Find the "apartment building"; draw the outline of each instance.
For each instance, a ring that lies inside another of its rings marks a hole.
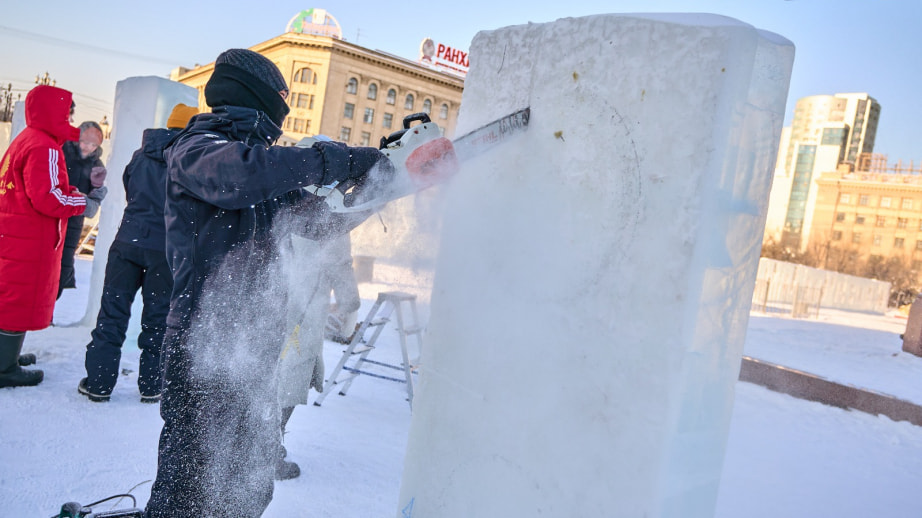
[[[866,93],[839,94],[810,96],[798,100],[791,126],[783,129],[775,170],[765,230],[765,239],[780,242],[792,250],[802,251],[810,240],[818,193],[818,181],[823,172],[836,171],[842,163],[854,168],[860,156],[872,153],[881,109],[880,104]]]
[[[904,258],[913,270],[922,273],[922,175],[914,167],[883,170],[859,163],[864,170],[851,171],[846,165],[837,171],[823,173],[816,181],[817,193],[808,248],[816,250],[834,250],[844,253],[842,260],[863,261],[875,256],[882,258]]]

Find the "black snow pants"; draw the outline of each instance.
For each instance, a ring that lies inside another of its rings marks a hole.
[[[87,346],[85,365],[87,373],[87,389],[96,394],[107,395],[111,393],[117,381],[122,347],[131,315],[131,307],[137,291],[141,290],[143,302],[140,333],[136,342],[141,352],[138,383],[141,396],[154,396],[160,394],[162,385],[161,351],[173,282],[171,273],[164,252],[140,247],[121,241],[115,241],[110,248],[106,267],[102,298],[95,329],[91,332],[92,340]]]
[[[237,518],[259,518],[272,500],[275,470],[281,444],[278,398],[277,365],[286,334],[285,317],[286,298],[281,273],[270,266],[241,265],[231,261],[227,268],[212,273],[198,298],[193,297],[192,304],[197,309],[187,322],[168,323],[163,345],[164,389],[160,412],[164,422],[160,437],[157,475],[147,505],[147,518],[186,518],[229,516]]]

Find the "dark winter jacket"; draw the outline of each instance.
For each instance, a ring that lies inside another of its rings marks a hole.
[[[165,151],[168,175],[165,215],[167,237],[165,250],[175,280],[167,326],[180,329],[187,328],[207,277],[231,251],[252,254],[257,262],[262,255],[273,253],[271,231],[274,222],[282,212],[288,217],[296,213],[305,224],[295,229],[308,237],[346,232],[365,219],[368,213],[345,216],[330,215],[322,201],[300,188],[311,185],[328,183],[331,178],[353,168],[365,173],[371,165],[355,163],[365,149],[374,160],[384,156],[371,148],[349,148],[342,145],[307,148],[270,146],[283,132],[263,114],[255,109],[228,106],[215,108],[212,113],[198,114]]]
[[[91,170],[95,167],[104,165],[100,159],[102,148],[98,148],[92,153],[83,159],[80,155],[79,142],[70,140],[62,145],[63,154],[67,167],[67,171],[70,185],[76,187],[82,194],[89,194],[93,188],[90,178]],[[78,247],[85,219],[82,214],[68,218],[63,254],[68,257],[62,265],[61,276],[61,288],[76,288],[72,258]]]
[[[129,243],[143,248],[164,251],[166,238],[164,219],[164,207],[166,195],[166,164],[162,151],[174,137],[179,134],[179,130],[159,129],[144,129],[141,148],[135,151],[123,174],[123,181],[127,202],[115,240]]]
[[[46,85],[33,88],[26,97],[25,112],[27,126],[13,141],[0,162],[0,329],[12,331],[26,331],[43,329],[51,323],[58,282],[66,219],[85,210],[86,198],[69,185],[60,146],[64,141],[78,138],[80,131],[67,123],[72,100],[71,92]]]

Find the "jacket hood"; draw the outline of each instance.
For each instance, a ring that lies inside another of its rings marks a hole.
[[[143,130],[142,139],[142,145],[141,150],[143,154],[149,158],[158,162],[165,162],[163,155],[163,150],[182,130],[173,130],[161,128],[152,128]]]
[[[241,141],[249,145],[271,145],[282,135],[282,131],[264,112],[251,108],[232,106],[221,106],[213,109],[211,113],[205,113],[194,116],[190,121],[186,131],[223,133],[234,140]]]
[[[70,125],[70,108],[72,104],[72,93],[66,90],[48,85],[39,85],[30,90],[25,100],[25,116],[26,126],[45,132],[57,141],[59,145],[66,141],[78,140],[80,135],[79,128]]]

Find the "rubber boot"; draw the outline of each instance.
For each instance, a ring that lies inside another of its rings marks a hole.
[[[36,355],[32,353],[28,353],[24,354],[20,354],[18,358],[18,364],[23,367],[31,365],[36,363],[37,359]]]
[[[0,330],[0,387],[35,386],[43,380],[43,371],[23,369],[19,364],[19,357],[26,332],[16,332]]]
[[[286,480],[296,478],[300,475],[300,468],[296,463],[284,460],[284,457],[287,456],[287,451],[284,446],[280,445],[279,457],[277,462],[275,476],[275,480]],[[286,425],[293,412],[294,407],[286,407],[281,409],[281,429],[282,437],[284,437]]]

